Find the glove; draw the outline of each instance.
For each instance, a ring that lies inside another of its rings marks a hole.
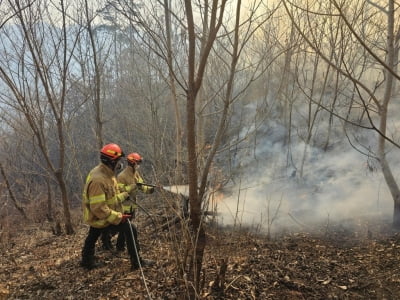
[[[136,184],[132,184],[130,185],[126,185],[125,188],[126,192],[130,193],[132,191],[136,189]]]
[[[132,217],[132,214],[125,213],[123,214],[122,215],[121,223],[125,223],[129,218],[129,221]]]

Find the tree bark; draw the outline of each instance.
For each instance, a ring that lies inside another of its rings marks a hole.
[[[384,177],[391,194],[394,202],[393,223],[393,227],[396,229],[400,229],[400,189],[394,177],[389,164],[386,159],[385,140],[384,136],[386,135],[388,106],[392,98],[393,82],[394,77],[392,73],[385,69],[386,77],[386,84],[383,102],[380,108],[380,121],[379,128],[382,135],[379,136],[379,146],[378,150],[379,160]],[[395,54],[394,41],[394,0],[389,0],[388,17],[387,47],[387,56],[386,63],[388,67],[394,69]]]
[[[27,216],[23,207],[17,200],[12,190],[7,176],[3,167],[2,163],[0,161],[0,171],[4,180],[8,191],[11,199],[16,209],[20,212],[23,217],[23,218],[27,218]]]

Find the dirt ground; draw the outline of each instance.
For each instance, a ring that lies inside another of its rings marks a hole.
[[[288,233],[268,239],[264,236],[243,231],[207,227],[207,244],[204,262],[201,299],[396,299],[400,299],[400,234],[392,231],[389,223],[369,224],[351,228],[339,224],[324,231],[311,233],[302,231]],[[176,243],[172,243],[167,231],[154,234],[150,226],[142,226],[138,219],[139,236],[143,257],[156,260],[156,266],[131,272],[127,254],[117,256],[109,252],[97,249],[97,257],[106,264],[102,267],[91,271],[82,270],[79,265],[81,247],[87,232],[86,225],[79,225],[74,235],[55,235],[44,225],[27,227],[17,235],[2,237],[0,265],[0,299],[186,299],[184,283],[177,275]],[[227,272],[220,271],[225,267]]]

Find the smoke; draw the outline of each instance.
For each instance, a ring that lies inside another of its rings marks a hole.
[[[306,146],[302,141],[294,141],[288,154],[288,146],[282,142],[284,129],[275,124],[273,130],[264,130],[269,135],[263,139],[258,137],[258,145],[249,142],[247,147],[243,147],[234,154],[235,177],[222,190],[213,195],[208,209],[218,212],[217,220],[220,225],[248,227],[257,229],[263,232],[278,233],[282,231],[321,228],[321,224],[341,224],[365,220],[384,220],[390,222],[393,214],[393,201],[376,160],[357,151],[344,138],[332,141],[328,150],[324,151],[319,147]],[[376,146],[371,143],[377,139],[369,132],[357,138],[372,149]],[[399,163],[397,151],[390,151],[387,156],[393,167]],[[172,192],[188,195],[187,186],[169,187]],[[218,157],[221,166],[226,167],[227,162]],[[300,168],[306,150],[303,169]]]
[[[291,148],[292,165],[288,167],[287,145],[283,146],[281,141],[279,129],[275,128],[273,135],[271,135],[254,150],[255,155],[251,156],[246,152],[238,153],[237,160],[241,165],[241,170],[229,186],[225,187],[223,194],[217,202],[217,208],[219,215],[219,222],[224,225],[231,225],[261,228],[261,230],[278,231],[294,228],[301,229],[323,222],[339,223],[350,219],[355,220],[359,218],[370,219],[380,218],[390,220],[393,213],[393,201],[379,168],[376,167],[376,162],[358,152],[345,141],[333,143],[331,148],[327,152],[315,147],[307,147],[302,174],[300,169],[305,147],[304,143],[299,142]],[[396,162],[396,158],[392,156],[391,161]]]

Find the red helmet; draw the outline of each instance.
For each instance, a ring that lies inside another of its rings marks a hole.
[[[121,149],[117,144],[112,143],[104,146],[103,147],[100,152],[104,155],[113,160],[116,159],[120,158],[124,155]]]
[[[136,153],[132,153],[127,156],[128,163],[129,162],[135,164],[140,164],[142,162],[142,158],[140,154]]]

